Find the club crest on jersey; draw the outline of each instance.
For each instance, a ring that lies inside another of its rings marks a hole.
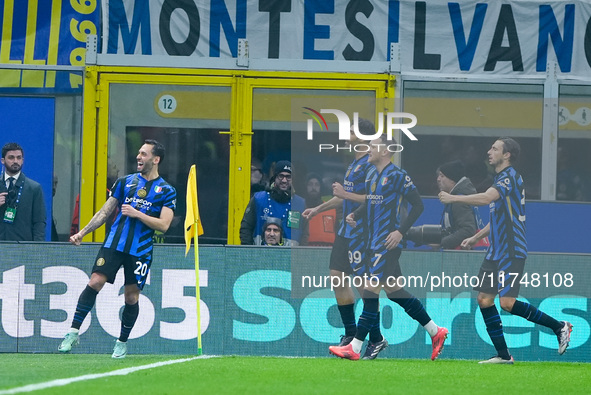
[[[154,190],[156,193],[160,193],[161,192],[163,188],[160,186],[155,186]]]
[[[376,189],[376,185],[377,186],[376,182],[374,182],[372,183],[370,188],[372,193],[374,193]]]
[[[147,193],[147,191],[143,188],[142,188],[137,191],[137,196],[141,198],[142,198],[146,197]]]
[[[345,177],[349,177],[349,176],[351,172],[351,167],[349,167],[346,173]]]

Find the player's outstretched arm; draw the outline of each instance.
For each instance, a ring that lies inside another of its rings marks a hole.
[[[130,205],[124,203],[121,207],[121,214],[127,216],[131,218],[135,218],[139,220],[147,226],[155,230],[165,233],[169,228],[171,223],[174,216],[173,210],[168,207],[163,207],[160,214],[160,217],[152,217],[135,209]]]
[[[112,215],[116,208],[118,204],[118,200],[113,197],[109,197],[108,199],[98,212],[97,212],[86,226],[81,230],[77,233],[70,237],[70,242],[79,246],[84,236],[92,232],[97,229],[105,223],[108,218]]]
[[[491,187],[484,192],[470,195],[452,195],[446,192],[441,191],[438,196],[441,202],[444,204],[459,202],[460,203],[464,203],[475,206],[482,206],[487,205],[494,201],[499,199],[500,195],[496,188]]]
[[[336,197],[332,197],[331,199],[315,207],[305,209],[302,214],[304,218],[309,219],[313,217],[319,213],[328,210],[338,208],[342,203],[342,199]]]
[[[358,194],[351,192],[345,191],[343,185],[337,182],[332,183],[333,192],[333,196],[339,198],[343,200],[347,200],[352,201],[356,203],[363,203],[366,198],[366,194]]]

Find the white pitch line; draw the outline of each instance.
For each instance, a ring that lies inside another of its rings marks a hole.
[[[141,366],[127,368],[99,374],[90,374],[72,378],[60,379],[34,384],[24,386],[5,390],[0,390],[0,395],[14,394],[56,387],[63,386],[76,382],[90,380],[112,376],[121,376],[143,370],[169,365],[173,364],[186,362],[198,359],[205,359],[218,357],[214,355],[202,355],[202,356],[159,362]]]

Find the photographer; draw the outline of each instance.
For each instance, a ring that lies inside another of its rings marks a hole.
[[[469,205],[464,203],[450,203],[444,205],[444,210],[442,216],[440,225],[426,225],[414,227],[410,229],[406,236],[407,239],[412,241],[417,245],[429,244],[435,248],[452,249],[458,248],[463,240],[474,235],[478,229],[479,217],[475,207]],[[440,190],[455,195],[471,195],[477,192],[470,179],[464,176],[465,172],[464,166],[461,161],[455,160],[441,165],[436,171],[437,177],[437,183]]]
[[[453,249],[459,246],[464,239],[473,236],[477,230],[477,219],[474,207],[464,203],[450,203],[444,205],[444,209],[441,221],[443,236],[441,240],[441,248],[446,249]],[[443,164],[436,171],[437,177],[437,183],[440,190],[455,195],[471,195],[477,192],[470,179],[464,176],[465,172],[464,165],[459,161],[454,161]]]

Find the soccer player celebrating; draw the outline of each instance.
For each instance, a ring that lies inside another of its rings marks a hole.
[[[558,352],[561,356],[569,345],[572,326],[569,322],[560,322],[542,312],[532,305],[516,300],[519,293],[520,283],[523,274],[527,251],[525,217],[525,191],[522,177],[513,167],[519,156],[520,146],[515,140],[506,137],[497,139],[488,152],[489,162],[497,173],[492,186],[485,192],[472,195],[452,195],[440,191],[439,198],[443,204],[458,202],[474,205],[490,205],[490,223],[475,235],[464,240],[460,246],[468,250],[481,239],[490,234],[490,245],[480,269],[479,278],[491,278],[492,282],[485,282],[474,290],[479,291],[477,299],[489,335],[498,354],[480,363],[497,364],[513,364],[514,361],[508,350],[505,340],[499,313],[494,303],[495,296],[499,295],[501,308],[509,313],[520,316],[530,321],[552,329],[558,338]],[[517,273],[517,278],[507,276],[505,273]],[[508,281],[499,281],[499,275],[503,276]]]
[[[341,337],[340,346],[346,346],[352,341],[356,333],[357,328],[354,310],[355,298],[353,291],[349,283],[342,280],[347,276],[354,274],[363,275],[363,243],[364,239],[361,226],[353,227],[343,220],[339,229],[332,248],[329,267],[331,277],[336,277],[334,290],[339,312],[345,329],[345,335]],[[337,182],[333,183],[333,198],[315,207],[306,209],[303,214],[308,220],[320,212],[335,208],[342,205],[344,218],[358,208],[365,200],[365,180],[367,173],[373,166],[368,161],[368,153],[361,150],[355,150],[355,159],[348,167],[343,184]],[[381,333],[380,327],[379,310],[378,310],[375,322],[369,332],[369,341],[363,359],[375,359],[380,352],[387,347],[388,343]],[[375,129],[373,123],[365,119],[358,119],[358,130],[365,135],[375,134]],[[348,143],[351,147],[360,140],[352,130]]]
[[[391,142],[383,135],[371,142],[368,161],[375,166],[369,170],[365,184],[366,202],[354,212],[347,216],[347,222],[353,227],[357,218],[364,217],[363,223],[367,240],[365,247],[364,272],[370,278],[378,280],[377,287],[373,281],[369,281],[363,292],[364,307],[358,323],[356,333],[351,343],[345,346],[330,346],[329,351],[339,357],[354,360],[359,359],[363,342],[369,331],[376,324],[380,290],[384,289],[389,299],[401,306],[408,315],[420,323],[427,331],[432,339],[432,350],[431,359],[435,360],[442,351],[448,332],[446,328],[438,327],[430,317],[419,300],[397,284],[396,278],[402,276],[399,260],[402,250],[400,243],[404,235],[418,218],[423,210],[422,200],[413,182],[406,172],[392,163],[393,153],[387,147]],[[401,223],[399,214],[401,201],[405,198],[412,206],[408,216]]]
[[[70,330],[57,350],[63,353],[69,352],[73,346],[79,343],[79,330],[83,321],[94,305],[98,294],[107,282],[113,284],[119,268],[123,265],[125,278],[125,305],[122,315],[120,335],[116,342],[112,358],[124,358],[127,354],[127,340],[139,314],[139,295],[145,284],[152,261],[152,237],[155,231],[166,232],[170,226],[176,206],[176,190],[159,176],[158,169],[164,158],[165,152],[163,145],[154,140],[145,140],[136,158],[138,173],[128,175],[117,180],[111,190],[110,196],[103,206],[82,230],[70,237],[70,242],[79,246],[85,235],[92,232],[105,223],[115,210],[119,208],[116,218],[97,256],[89,283],[80,295]]]

